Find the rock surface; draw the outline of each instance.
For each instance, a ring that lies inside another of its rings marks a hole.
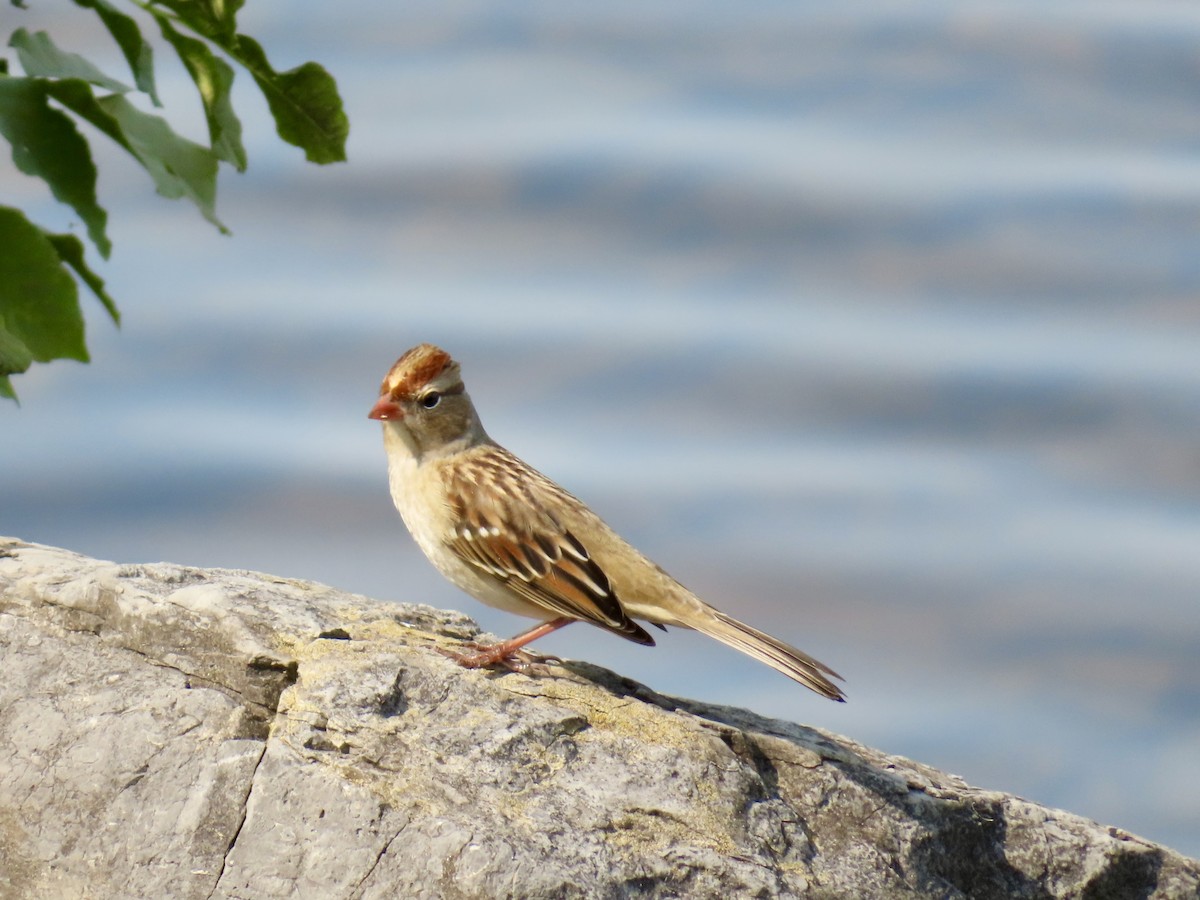
[[[1009,795],[973,789],[958,778],[805,726],[761,718],[749,712],[670,698],[583,662],[555,665],[537,677],[460,669],[433,649],[475,636],[475,625],[460,614],[370,600],[316,584],[245,572],[100,562],[53,548],[0,539],[0,898],[524,898],[713,897],[1200,898],[1200,864],[1129,834]]]

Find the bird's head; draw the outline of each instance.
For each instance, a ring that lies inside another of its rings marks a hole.
[[[399,433],[416,453],[423,454],[433,451],[459,449],[460,442],[469,445],[485,435],[469,397],[465,391],[458,364],[446,352],[431,344],[421,344],[405,352],[389,370],[381,385],[379,398],[368,414],[369,418],[377,420]]]

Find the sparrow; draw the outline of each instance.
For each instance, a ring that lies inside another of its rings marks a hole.
[[[622,538],[581,501],[490,438],[464,386],[459,365],[443,350],[426,342],[406,351],[388,371],[368,418],[381,421],[392,499],[412,537],[433,565],[453,584],[487,605],[538,620],[542,623],[507,641],[491,645],[471,644],[473,652],[441,651],[466,668],[501,666],[524,671],[532,656],[522,647],[577,620],[592,624],[640,644],[654,646],[655,640],[638,622],[695,629],[768,665],[823,696],[842,703],[845,695],[830,679],[842,677],[813,657],[706,604]]]

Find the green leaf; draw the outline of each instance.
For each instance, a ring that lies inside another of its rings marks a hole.
[[[82,56],[59,49],[46,32],[42,31],[32,34],[20,27],[12,35],[9,45],[17,50],[20,61],[26,75],[33,77],[60,78],[77,78],[118,93],[128,92],[130,87],[108,76]]]
[[[99,106],[91,85],[84,81],[76,79],[64,79],[46,83],[46,91],[49,96],[91,124],[136,157],[132,147],[128,143],[119,123],[108,113]]]
[[[19,210],[0,206],[0,245],[6,249],[0,257],[0,375],[5,376],[28,369],[29,360],[43,362],[59,358],[69,358],[87,362],[89,358],[84,341],[84,323],[79,307],[75,281],[65,269],[56,250],[41,229],[29,222]]]
[[[140,111],[119,95],[96,98],[87,82],[71,79],[51,83],[47,90],[50,96],[106,134],[133,155],[151,175],[160,194],[173,199],[186,196],[193,201],[204,215],[224,233],[229,233],[215,217],[215,203],[217,160],[208,149],[176,135],[163,119]]]
[[[68,116],[47,104],[48,82],[36,78],[0,77],[0,132],[12,145],[14,162],[20,171],[46,180],[57,200],[72,206],[87,226],[89,237],[105,259],[111,254],[111,244],[105,232],[107,213],[96,201],[96,171],[86,142]]]
[[[150,173],[160,194],[171,199],[186,197],[192,201],[204,216],[224,233],[230,233],[215,215],[216,179],[218,163],[216,156],[206,148],[176,134],[163,119],[140,111],[121,95],[110,95],[96,100],[97,105],[117,122],[130,148]]]
[[[173,11],[188,28],[224,47],[234,40],[236,33],[236,16],[243,4],[243,0],[150,0],[152,6],[161,6]]]
[[[86,263],[83,243],[73,234],[59,234],[43,232],[55,249],[61,261],[71,267],[77,275],[91,290],[100,301],[116,325],[120,326],[120,315],[114,301],[105,289],[105,283]]]
[[[74,0],[77,5],[94,10],[98,15],[119,46],[133,74],[137,88],[148,95],[156,107],[162,106],[156,90],[154,74],[152,46],[144,40],[135,20],[116,9],[105,0]]]
[[[171,10],[185,26],[212,42],[247,69],[260,87],[276,123],[277,132],[282,139],[304,150],[309,161],[323,164],[345,160],[345,142],[350,129],[334,79],[323,67],[312,61],[282,73],[274,71],[260,45],[250,37],[236,33],[236,14],[242,5],[242,0],[151,0],[151,4]]]
[[[212,53],[204,42],[184,35],[175,29],[167,16],[153,11],[165,39],[172,44],[197,87],[204,107],[210,138],[211,149],[218,158],[230,163],[239,171],[245,171],[247,164],[246,152],[241,140],[241,124],[233,110],[230,93],[235,74],[230,66]]]
[[[17,401],[17,396],[8,375],[26,371],[32,362],[32,357],[24,343],[17,338],[5,328],[3,316],[0,313],[0,396]]]
[[[259,43],[244,35],[237,35],[233,46],[228,49],[232,57],[246,67],[260,87],[276,123],[277,132],[282,139],[304,150],[308,161],[322,164],[345,161],[345,144],[349,131],[349,124],[334,80],[325,69],[314,61],[278,74],[271,66]]]

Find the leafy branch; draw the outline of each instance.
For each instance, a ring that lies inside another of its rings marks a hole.
[[[132,86],[112,77],[84,57],[60,48],[48,33],[17,28],[8,38],[23,74],[12,74],[7,59],[0,57],[0,134],[11,145],[13,162],[20,171],[45,181],[56,200],[71,207],[84,225],[88,239],[103,259],[113,250],[107,231],[108,213],[96,198],[96,170],[89,144],[76,125],[82,119],[128,152],[149,174],[159,194],[172,199],[186,198],[222,233],[229,233],[216,215],[216,181],[220,162],[244,172],[248,161],[230,95],[237,64],[251,75],[266,100],[280,138],[302,149],[310,162],[325,164],[344,160],[349,126],[333,78],[314,61],[283,72],[275,71],[258,41],[237,31],[236,16],[244,0],[123,0],[157,27],[163,41],[176,53],[199,93],[209,134],[207,147],[178,135],[164,118],[141,110],[129,97],[143,94],[154,107],[162,107],[155,85],[154,50],[136,19],[105,0],[73,0],[77,6],[95,13],[117,44],[129,68]],[[25,372],[32,363],[66,358],[89,361],[77,288],[81,282],[102,304],[114,323],[119,324],[119,312],[103,281],[87,263],[83,241],[71,234],[53,234],[29,220],[21,210],[0,204],[0,396],[17,399],[9,376]]]

